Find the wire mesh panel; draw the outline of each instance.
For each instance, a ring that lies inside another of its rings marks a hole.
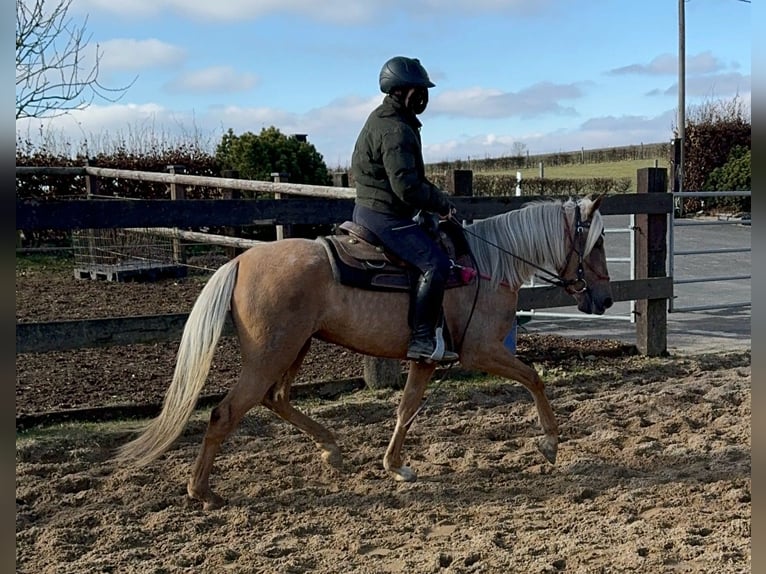
[[[131,229],[86,229],[73,231],[72,236],[75,265],[74,274],[77,279],[97,279],[110,281],[153,280],[163,277],[172,276],[178,277],[186,274],[186,267],[179,262],[177,240],[162,237],[152,233],[150,229],[141,230]]]

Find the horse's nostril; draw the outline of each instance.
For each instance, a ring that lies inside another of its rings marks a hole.
[[[605,308],[609,308],[613,305],[613,301],[612,298],[606,298],[603,303],[604,307]]]

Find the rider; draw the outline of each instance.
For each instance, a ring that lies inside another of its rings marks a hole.
[[[419,279],[412,295],[411,316],[411,335],[406,358],[422,361],[450,362],[458,359],[458,354],[446,350],[437,340],[437,325],[442,319],[442,301],[451,263],[448,257],[431,236],[414,219],[420,211],[434,213],[446,219],[455,211],[448,195],[425,178],[420,132],[421,122],[416,117],[425,110],[428,103],[428,89],[435,86],[418,59],[397,56],[390,59],[383,65],[379,77],[380,90],[386,94],[381,104],[370,114],[357,139],[353,153],[351,166],[356,188],[356,196],[353,221],[372,231],[389,250],[419,270]]]

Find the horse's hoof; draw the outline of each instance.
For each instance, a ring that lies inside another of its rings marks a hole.
[[[204,501],[203,506],[203,510],[208,511],[217,509],[222,507],[225,503],[224,499],[212,492],[208,500]]]
[[[537,446],[539,450],[550,464],[555,464],[557,456],[558,443],[558,439],[554,437],[546,436],[538,440]]]
[[[213,510],[222,507],[225,503],[224,499],[209,489],[203,493],[199,492],[189,484],[187,487],[187,494],[189,499],[201,502],[203,503],[203,510]]]
[[[340,449],[336,446],[332,447],[323,447],[322,454],[321,456],[323,461],[334,468],[338,469],[342,468],[343,461]]]
[[[417,474],[410,468],[406,466],[403,466],[396,469],[391,469],[390,471],[393,475],[395,480],[401,482],[413,482],[417,480]]]

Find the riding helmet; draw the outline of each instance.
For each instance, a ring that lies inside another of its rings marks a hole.
[[[389,93],[396,88],[419,87],[430,88],[436,86],[430,79],[427,72],[418,59],[398,56],[390,59],[384,64],[380,72],[379,79],[380,90],[384,93]]]

